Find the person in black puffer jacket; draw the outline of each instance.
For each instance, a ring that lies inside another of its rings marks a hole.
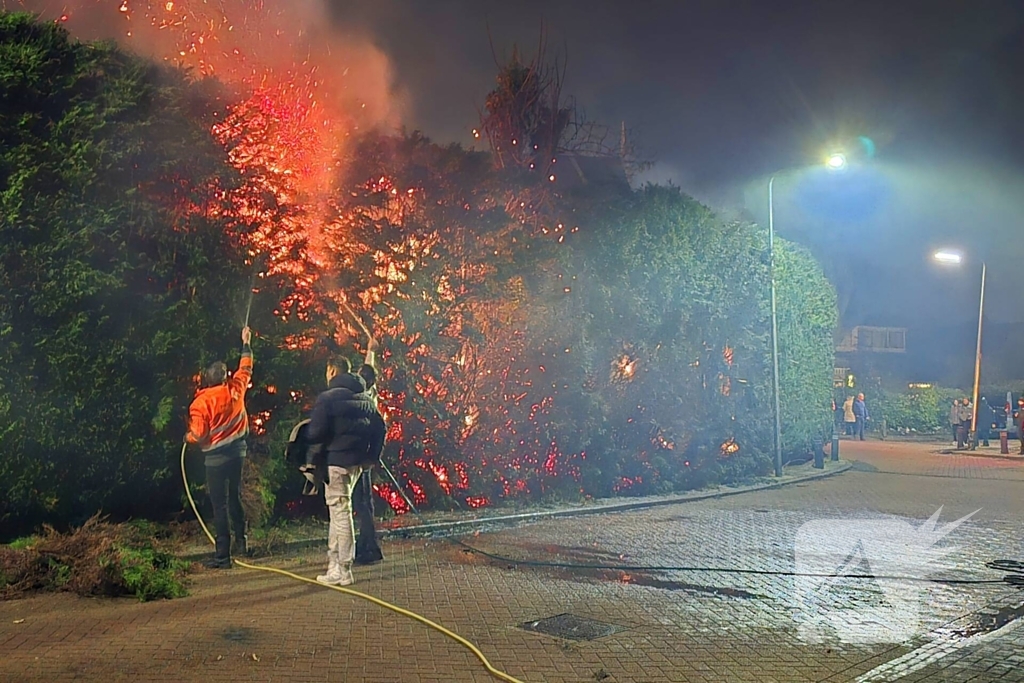
[[[355,546],[354,565],[371,565],[383,561],[383,554],[377,539],[375,530],[372,479],[372,468],[380,462],[386,435],[387,428],[379,406],[379,397],[376,386],[377,373],[372,364],[367,362],[356,373],[365,381],[367,393],[377,412],[369,429],[370,438],[368,445],[367,461],[372,461],[364,470],[353,491],[352,503],[357,522],[358,530]],[[368,360],[373,352],[368,353]]]
[[[330,518],[328,541],[328,572],[316,577],[319,582],[331,585],[349,585],[355,581],[351,569],[354,556],[354,530],[352,514],[352,491],[364,468],[374,464],[377,453],[369,463],[370,442],[373,437],[376,412],[362,378],[352,373],[348,359],[340,358],[328,361],[326,374],[328,389],[317,397],[306,433],[307,442],[322,445],[329,478],[324,492]]]

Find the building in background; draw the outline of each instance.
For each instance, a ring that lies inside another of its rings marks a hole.
[[[907,343],[907,328],[897,327],[857,326],[841,333],[835,347],[836,355],[834,377],[834,388],[853,389],[907,382],[910,370],[906,359]]]
[[[855,326],[837,335],[834,383],[837,393],[841,387],[869,389],[879,386],[895,388],[924,383],[949,388],[969,389],[973,381],[974,362],[977,328],[977,321],[968,321],[955,325],[939,325],[906,327]],[[981,381],[982,394],[989,392],[1001,393],[1007,385],[1024,389],[1024,324],[991,322],[986,320],[984,328]]]

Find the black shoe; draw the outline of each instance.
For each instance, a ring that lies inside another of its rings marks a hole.
[[[204,562],[203,565],[208,569],[231,569],[233,566],[231,558],[216,558],[216,557]]]

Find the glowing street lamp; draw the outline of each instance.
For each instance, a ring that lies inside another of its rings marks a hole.
[[[940,250],[933,253],[933,258],[938,262],[945,265],[961,265],[963,258],[959,252],[947,250]]]
[[[987,270],[986,264],[982,261],[981,284],[977,336],[973,391],[973,407],[970,440],[972,450],[977,447],[977,431],[979,387],[980,381],[982,332],[985,290]],[[961,252],[953,250],[944,249],[934,252],[933,259],[940,264],[952,266],[960,266],[964,260]]]
[[[829,169],[836,170],[841,170],[845,168],[847,164],[847,161],[845,155],[837,152],[830,155],[829,156],[826,161],[826,165]]]
[[[776,279],[775,277],[774,224],[774,195],[773,190],[776,173],[770,177],[768,184],[770,292],[772,357],[773,371],[774,427],[774,440],[775,452],[774,462],[775,476],[780,477],[782,473],[781,413],[779,370],[778,335]],[[833,171],[840,171],[845,169],[847,165],[847,160],[844,154],[835,151],[824,160],[827,168]]]

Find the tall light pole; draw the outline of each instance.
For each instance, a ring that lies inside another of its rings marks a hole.
[[[770,298],[771,320],[771,335],[773,378],[774,423],[774,454],[775,476],[780,477],[783,471],[782,457],[780,382],[778,343],[777,301],[775,270],[774,231],[774,195],[773,191],[776,173],[770,177],[768,184],[769,255]],[[837,171],[845,168],[847,162],[845,156],[840,153],[833,153],[826,159],[826,165],[829,169]]]
[[[975,362],[972,401],[973,408],[970,437],[969,438],[972,450],[977,447],[977,436],[978,406],[981,364],[982,334],[987,267],[986,263],[982,261],[981,282],[978,321]],[[963,261],[963,257],[960,252],[952,250],[941,250],[933,253],[933,258],[941,264],[959,266]]]

